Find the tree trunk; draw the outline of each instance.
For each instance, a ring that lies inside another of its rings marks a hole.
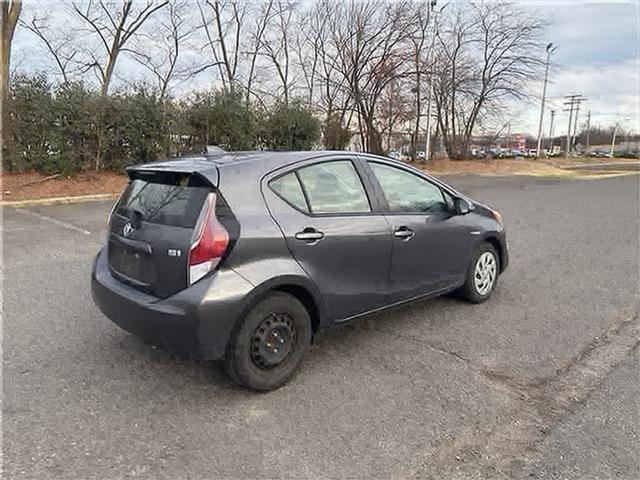
[[[380,133],[376,128],[373,123],[373,118],[366,118],[365,121],[367,144],[367,152],[380,155],[384,153],[382,145],[382,137]]]
[[[2,138],[2,155],[5,161],[10,164],[13,162],[17,163],[18,159],[16,155],[11,128],[9,100],[10,98],[10,61],[12,40],[20,13],[22,6],[21,0],[4,0],[2,3],[2,17],[1,34],[0,57],[0,84],[1,114],[2,122],[0,128],[0,138]]]
[[[2,93],[2,100],[6,99],[9,95],[10,77],[10,60],[12,40],[20,13],[22,6],[21,0],[4,0],[2,3],[1,51],[0,52],[1,59],[0,66],[0,72]]]

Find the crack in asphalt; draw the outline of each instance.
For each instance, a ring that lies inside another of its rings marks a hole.
[[[466,363],[489,379],[509,388],[513,392],[517,393],[515,408],[500,417],[502,421],[495,424],[487,430],[469,430],[438,450],[430,459],[423,459],[413,470],[418,478],[428,471],[428,465],[436,462],[447,466],[438,478],[520,478],[525,476],[524,469],[539,457],[538,446],[560,420],[585,402],[618,364],[640,345],[640,317],[636,311],[632,316],[626,316],[615,322],[607,331],[595,338],[566,364],[551,375],[526,383],[520,383],[505,375],[473,367],[470,362]]]
[[[408,334],[369,324],[363,328],[420,346],[455,359],[514,398],[515,408],[500,416],[501,421],[483,429],[470,425],[453,441],[442,446],[430,457],[417,460],[413,469],[415,477],[421,477],[429,471],[429,465],[442,464],[446,470],[439,475],[439,479],[446,478],[518,478],[526,476],[524,470],[539,457],[538,446],[562,418],[584,403],[616,366],[640,344],[640,318],[637,307],[634,312],[623,315],[606,330],[577,352],[566,364],[549,375],[522,382],[508,375],[478,366],[460,353],[434,345],[419,335]]]

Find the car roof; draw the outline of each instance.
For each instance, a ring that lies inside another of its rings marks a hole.
[[[412,166],[391,158],[363,152],[332,150],[312,150],[308,151],[250,151],[213,153],[191,156],[180,157],[169,160],[141,164],[127,168],[127,172],[131,178],[135,177],[137,172],[176,172],[196,174],[204,178],[217,188],[221,170],[232,169],[237,166],[242,166],[242,175],[248,174],[258,179],[275,170],[301,161],[325,157],[356,156],[363,157],[373,160],[381,160],[389,164],[413,170],[448,190],[453,194],[468,198],[437,178]]]
[[[345,151],[327,151],[313,150],[311,151],[249,151],[214,153],[180,157],[168,160],[141,164],[126,168],[130,176],[134,172],[158,172],[162,171],[171,172],[196,173],[206,177],[216,186],[218,178],[218,171],[240,165],[251,167],[251,171],[257,176],[261,176],[275,169],[309,159],[327,156],[360,154],[359,152]]]

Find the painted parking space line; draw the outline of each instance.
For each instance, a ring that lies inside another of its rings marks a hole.
[[[14,208],[14,211],[23,213],[57,225],[64,228],[80,233],[84,235],[91,235],[91,232],[85,229],[79,227],[70,223],[60,220],[50,216],[31,211],[25,208]]]

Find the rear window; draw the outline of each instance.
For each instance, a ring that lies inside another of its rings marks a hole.
[[[146,179],[136,178],[129,183],[117,207],[117,213],[128,218],[138,214],[144,222],[148,222],[188,228],[194,228],[205,199],[211,188],[204,186],[202,181],[195,180],[189,175],[159,175]]]

